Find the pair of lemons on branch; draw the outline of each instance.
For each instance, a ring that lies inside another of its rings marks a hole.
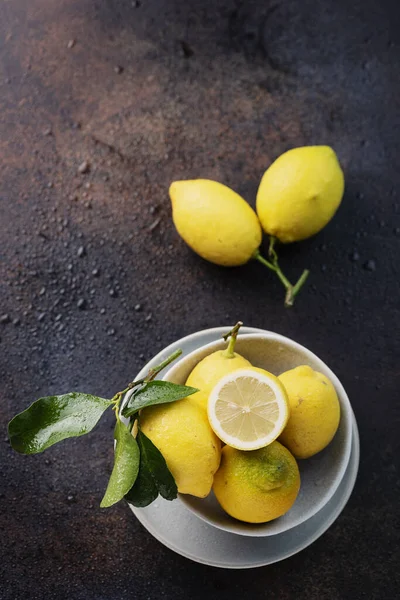
[[[223,184],[205,179],[176,181],[171,184],[169,192],[172,204],[174,224],[180,236],[199,255],[210,262],[224,266],[240,266],[253,259],[258,260],[277,275],[286,290],[285,305],[290,307],[310,273],[305,269],[297,282],[292,285],[280,268],[275,245],[276,241],[287,243],[303,240],[319,232],[333,217],[342,200],[344,189],[344,176],[336,155],[332,148],[320,145],[295,148],[286,152],[273,162],[262,177],[257,196],[256,213],[241,196]],[[262,239],[262,230],[270,236],[268,260],[262,256],[259,249]]]

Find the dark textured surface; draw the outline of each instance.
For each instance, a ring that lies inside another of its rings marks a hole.
[[[5,600],[53,598],[75,600],[230,598],[244,591],[254,598],[299,599],[385,599],[399,597],[399,489],[399,267],[400,232],[399,175],[399,10],[397,1],[282,1],[260,2],[160,0],[6,0],[0,3],[0,156],[1,314],[10,316],[0,323],[1,382],[0,597]],[[357,488],[343,514],[322,538],[298,555],[276,565],[251,572],[226,572],[192,563],[161,546],[137,523],[125,505],[100,511],[99,504],[112,462],[112,415],[89,437],[63,443],[41,455],[26,458],[13,453],[6,441],[6,421],[38,396],[78,389],[107,396],[122,388],[148,358],[174,339],[199,329],[234,322],[239,318],[249,325],[272,329],[300,341],[321,356],[341,378],[354,405],[363,449]],[[263,170],[286,148],[313,143],[329,143],[336,149],[346,172],[346,199],[332,223],[316,238],[281,251],[282,260],[293,279],[304,265],[313,272],[293,311],[284,310],[280,285],[258,264],[227,270],[201,262],[178,238],[171,223],[167,186],[172,179],[203,176],[224,181],[252,201]],[[90,170],[82,175],[77,169],[86,159]]]

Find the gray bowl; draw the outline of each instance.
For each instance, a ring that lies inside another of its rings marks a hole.
[[[313,516],[330,500],[337,489],[345,473],[350,458],[352,437],[352,409],[346,393],[339,380],[326,364],[314,354],[301,345],[281,335],[266,331],[262,333],[238,335],[236,351],[245,357],[255,366],[266,369],[276,375],[300,365],[308,365],[326,375],[332,382],[337,392],[341,407],[341,417],[338,430],[333,440],[327,448],[310,459],[299,461],[301,480],[301,489],[294,505],[288,513],[273,521],[263,524],[249,524],[236,520],[223,511],[212,492],[207,498],[202,499],[180,493],[180,498],[186,507],[201,519],[214,526],[225,531],[248,536],[261,537],[279,534],[299,525]],[[188,376],[199,361],[209,354],[226,346],[221,339],[200,348],[185,356],[170,368],[163,380],[184,384]]]

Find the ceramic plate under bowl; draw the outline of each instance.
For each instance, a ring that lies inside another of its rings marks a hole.
[[[182,502],[198,516],[214,526],[233,533],[251,536],[265,536],[278,534],[297,526],[317,513],[330,499],[338,487],[348,465],[351,449],[352,427],[352,411],[350,403],[341,383],[327,365],[314,354],[299,344],[285,337],[275,333],[265,331],[261,333],[246,334],[242,332],[238,337],[235,349],[255,366],[263,368],[277,375],[289,369],[306,364],[326,375],[335,386],[341,406],[341,417],[339,427],[332,442],[321,452],[309,459],[298,461],[301,478],[300,492],[293,507],[283,516],[270,522],[252,525],[232,518],[221,508],[212,492],[207,498],[203,499],[188,495],[181,495]],[[213,343],[201,346],[175,363],[163,378],[183,385],[196,364],[206,356],[226,345],[221,338]]]
[[[359,461],[359,440],[357,426],[352,416],[352,449],[349,463],[343,478],[336,492],[325,506],[310,519],[289,531],[272,537],[256,538],[240,536],[217,529],[199,519],[178,499],[172,502],[159,499],[146,508],[136,508],[131,506],[132,511],[145,528],[157,539],[166,546],[179,554],[198,562],[217,567],[237,569],[263,566],[277,562],[299,552],[321,536],[337,518],[346,504],[355,484]],[[209,343],[230,329],[230,327],[206,330],[183,338],[171,345],[151,360],[138,376],[143,376],[150,367],[158,364],[176,349],[181,348],[186,355],[199,347]],[[255,333],[261,330],[245,327],[242,333]]]

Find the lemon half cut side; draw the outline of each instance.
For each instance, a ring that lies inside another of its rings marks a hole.
[[[289,417],[289,402],[285,389],[277,377],[270,373],[261,369],[251,368],[237,370],[223,377],[212,390],[208,402],[208,416],[211,426],[215,433],[223,442],[232,447],[241,450],[255,450],[266,446],[274,441],[282,432],[285,427]]]

